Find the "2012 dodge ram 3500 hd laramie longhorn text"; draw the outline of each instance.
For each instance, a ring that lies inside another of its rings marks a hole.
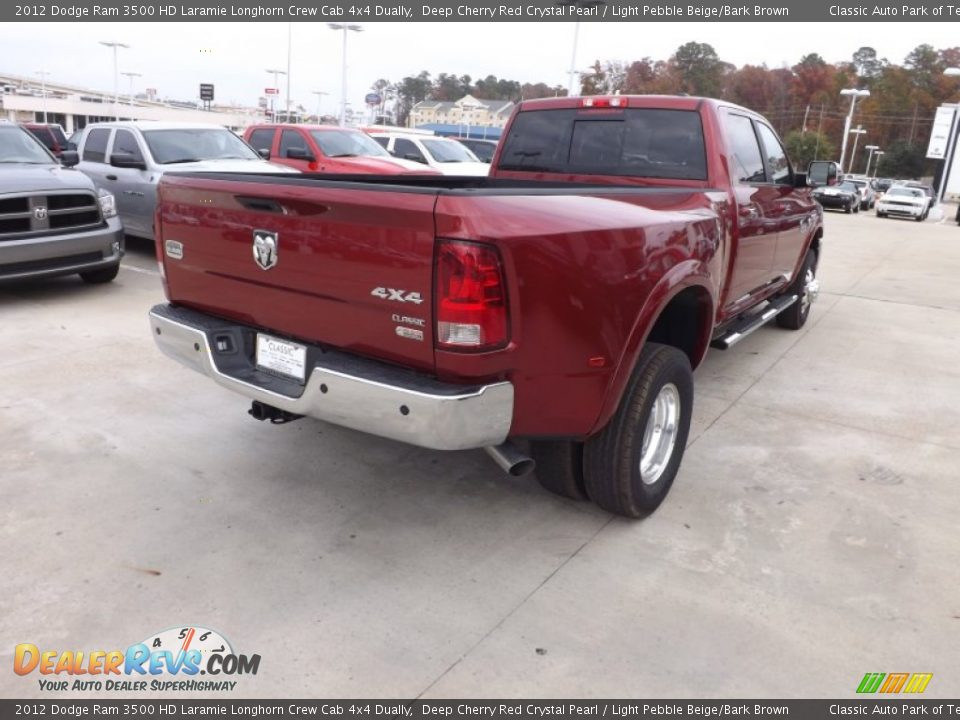
[[[541,485],[566,497],[592,500],[611,512],[638,518],[658,508],[676,476],[686,444],[693,405],[693,372],[711,345],[726,348],[770,319],[791,330],[803,327],[818,289],[816,274],[822,234],[822,212],[767,121],[749,110],[713,100],[686,97],[616,96],[526,101],[516,107],[487,178],[174,174],[164,176],[156,218],[157,250],[169,303],[154,307],[149,315],[156,343],[171,357],[252,400],[253,417],[280,423],[305,415],[423,447],[450,450],[485,447],[501,466],[517,475],[534,466]],[[512,441],[530,441],[527,455]]]

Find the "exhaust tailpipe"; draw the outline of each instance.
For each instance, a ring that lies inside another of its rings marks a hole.
[[[535,460],[521,452],[512,442],[507,441],[497,446],[490,446],[483,448],[487,453],[505,472],[514,477],[521,477],[533,471],[535,467]]]
[[[254,400],[248,412],[254,419],[261,421],[268,421],[272,424],[282,424],[296,420],[303,416],[294,414]]]

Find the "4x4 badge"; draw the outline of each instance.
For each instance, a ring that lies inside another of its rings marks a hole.
[[[277,264],[278,260],[278,233],[262,230],[253,230],[253,255],[256,263],[262,270],[269,270]]]

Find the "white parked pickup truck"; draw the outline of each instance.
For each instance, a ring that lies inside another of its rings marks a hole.
[[[101,123],[86,126],[79,136],[72,138],[81,157],[77,168],[90,177],[98,187],[114,194],[118,211],[127,234],[152,239],[157,184],[165,171],[268,173],[298,173],[294,169],[267,162],[243,140],[225,127],[211,124],[140,121]]]

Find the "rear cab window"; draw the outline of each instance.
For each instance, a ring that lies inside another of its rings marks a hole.
[[[106,152],[110,130],[105,128],[98,128],[90,131],[83,147],[82,160],[89,162],[97,162],[102,163],[106,162]]]
[[[248,142],[253,148],[259,152],[264,151],[270,152],[272,150],[275,131],[273,128],[261,128],[252,131]]]
[[[500,170],[692,180],[706,181],[707,163],[703,129],[699,113],[695,110],[678,110],[655,108],[626,108],[602,112],[566,109],[524,111],[517,115],[508,133],[498,166]]]

